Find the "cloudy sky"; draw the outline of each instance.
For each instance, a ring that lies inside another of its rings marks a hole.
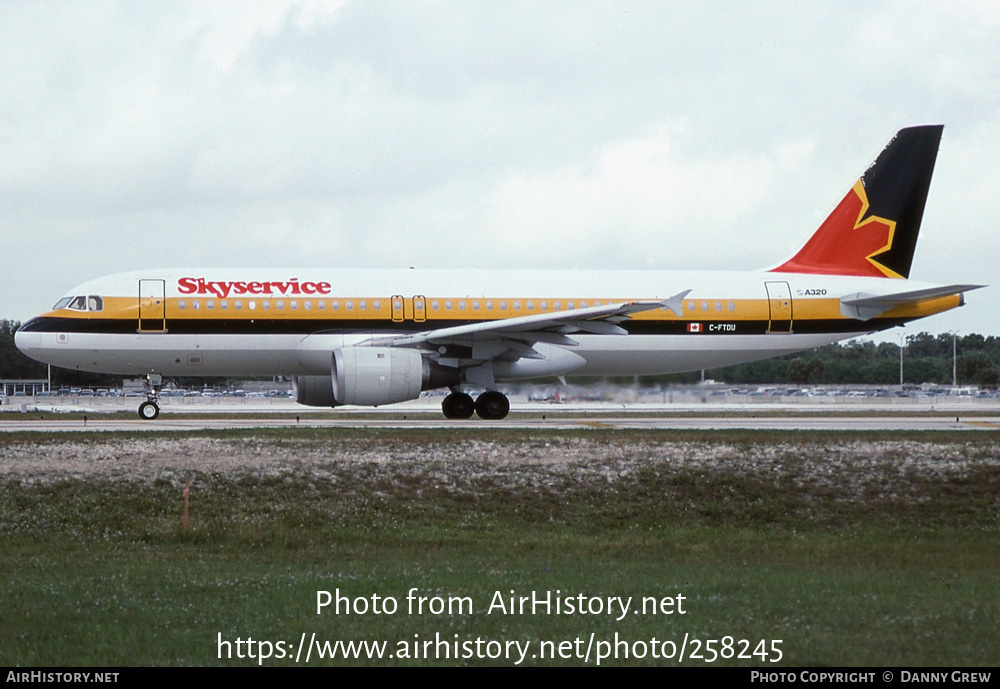
[[[47,308],[71,286],[102,274],[159,266],[446,267],[754,269],[778,264],[795,252],[900,126],[943,122],[946,126],[911,277],[941,283],[996,284],[969,296],[969,306],[910,326],[909,331],[1000,333],[1000,213],[1000,3],[980,2],[473,2],[240,0],[231,2],[7,2],[0,5],[0,214],[4,251],[0,317],[24,319]]]

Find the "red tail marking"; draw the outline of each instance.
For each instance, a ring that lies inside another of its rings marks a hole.
[[[840,275],[903,278],[899,274],[880,264],[875,257],[891,248],[896,222],[875,215],[861,221],[870,206],[862,181],[860,179],[799,252],[790,260],[776,268],[771,272],[783,272]]]

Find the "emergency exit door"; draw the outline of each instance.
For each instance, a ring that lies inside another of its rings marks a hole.
[[[415,322],[424,322],[426,319],[426,301],[424,296],[418,295],[413,297],[412,302],[412,317]]]
[[[400,295],[394,295],[391,299],[391,317],[393,322],[402,322],[405,320],[412,320],[416,322],[424,322],[426,319],[426,300],[424,296],[418,295],[411,298],[406,298]]]
[[[391,318],[393,322],[402,322],[405,317],[404,310],[405,298],[401,295],[395,295],[391,297]]]

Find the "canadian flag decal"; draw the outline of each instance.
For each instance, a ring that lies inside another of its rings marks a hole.
[[[703,327],[702,323],[688,323],[687,326],[687,331],[691,333],[698,333],[703,332]]]

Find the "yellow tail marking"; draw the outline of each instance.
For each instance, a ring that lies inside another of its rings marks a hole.
[[[887,243],[881,248],[865,257],[874,267],[887,277],[905,279],[904,277],[875,260],[874,257],[889,251],[892,245],[897,222],[878,216],[873,216],[862,222],[862,219],[867,212],[870,205],[862,180],[860,178],[854,186],[853,190],[861,201],[862,205],[853,229],[857,230],[872,224],[885,224],[889,229]]]

